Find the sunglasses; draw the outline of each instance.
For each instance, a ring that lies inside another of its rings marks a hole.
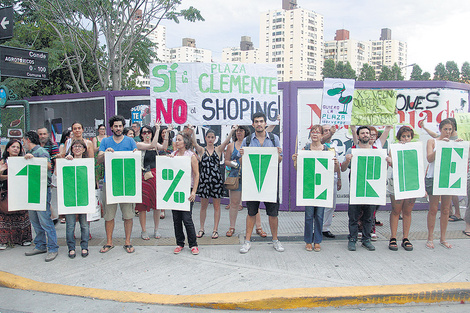
[[[153,132],[149,131],[145,130],[145,131],[140,132],[143,134],[150,134]]]

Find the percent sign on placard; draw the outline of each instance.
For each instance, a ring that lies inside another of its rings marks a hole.
[[[163,169],[162,172],[162,176],[163,180],[172,180],[172,182],[170,186],[162,199],[166,202],[168,202],[172,194],[173,194],[175,204],[176,203],[184,203],[185,201],[185,193],[183,192],[179,192],[175,191],[176,188],[178,184],[183,176],[185,172],[184,171],[180,169],[177,174],[175,178],[173,169]]]

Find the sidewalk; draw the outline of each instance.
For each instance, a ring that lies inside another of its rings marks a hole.
[[[208,210],[204,237],[198,241],[201,255],[193,256],[187,247],[178,255],[172,254],[175,244],[171,214],[167,210],[167,217],[160,221],[160,232],[164,238],[157,240],[143,241],[140,237],[140,227],[138,218],[134,219],[132,243],[136,248],[135,254],[127,254],[122,247],[124,234],[120,212],[116,219],[114,249],[104,255],[98,252],[104,241],[105,236],[103,220],[91,224],[90,254],[85,260],[79,256],[69,260],[65,243],[65,224],[56,225],[60,247],[58,258],[50,263],[44,262],[44,255],[29,257],[23,255],[31,247],[17,247],[0,252],[0,270],[17,276],[1,274],[0,285],[35,290],[42,287],[46,291],[122,301],[170,304],[181,304],[219,308],[286,308],[309,306],[338,305],[366,303],[392,303],[450,301],[470,300],[470,269],[468,265],[468,254],[470,250],[470,241],[462,232],[465,222],[450,222],[446,236],[455,249],[447,250],[438,244],[439,221],[436,222],[435,250],[425,249],[426,229],[426,212],[413,212],[412,231],[409,237],[414,246],[414,251],[408,252],[401,248],[397,251],[388,250],[389,228],[389,212],[379,211],[376,218],[385,224],[377,229],[378,239],[375,252],[368,251],[358,245],[356,252],[347,251],[347,212],[336,212],[331,231],[338,236],[335,240],[325,239],[322,244],[322,251],[318,253],[305,251],[303,240],[304,212],[279,212],[279,234],[286,251],[280,254],[273,249],[269,236],[265,240],[254,234],[252,248],[245,256],[238,252],[243,238],[246,208],[239,212],[235,236],[231,238],[224,237],[229,227],[228,211],[223,208],[219,230],[220,239],[210,240],[213,222],[213,210],[211,205]],[[193,217],[197,231],[199,227],[199,202],[194,206]],[[148,233],[153,234],[153,214],[147,214]],[[266,214],[262,211],[262,228],[270,234]],[[397,239],[401,240],[401,222]],[[49,283],[58,285],[39,284],[35,282]]]

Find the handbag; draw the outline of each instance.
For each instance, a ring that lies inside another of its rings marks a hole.
[[[225,188],[228,190],[235,190],[239,188],[240,172],[240,168],[236,177],[227,177],[224,183]]]
[[[12,212],[8,211],[8,191],[6,190],[0,190],[0,212],[4,214],[11,214],[15,212]]]

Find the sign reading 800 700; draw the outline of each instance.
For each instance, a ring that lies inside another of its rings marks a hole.
[[[277,74],[276,66],[272,64],[228,64],[206,63],[175,63],[171,64],[151,64],[150,69],[150,90],[151,103],[150,107],[152,120],[160,119],[164,123],[203,125],[238,124],[251,124],[251,117],[253,113],[260,111],[265,113],[269,121],[273,124],[277,121],[277,116],[279,112]]]

